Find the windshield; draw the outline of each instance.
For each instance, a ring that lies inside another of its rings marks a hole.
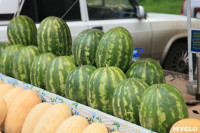
[[[135,9],[132,5],[129,0],[87,0],[88,10],[89,17],[91,20],[96,19],[109,19],[126,18],[131,18],[135,17]]]
[[[109,8],[114,8],[129,9],[133,9],[133,8],[130,2],[128,1],[130,0],[87,0],[88,5],[91,6],[103,6]]]

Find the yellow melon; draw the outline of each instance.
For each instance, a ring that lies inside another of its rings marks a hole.
[[[15,87],[17,88],[13,88],[4,95],[3,97],[5,101],[7,106],[7,110],[9,110],[9,108],[13,100],[23,91],[24,91],[24,88],[20,87]],[[4,131],[3,126],[4,128],[4,123],[2,123],[1,127],[0,125],[0,130]]]
[[[81,116],[72,116],[68,118],[63,122],[61,124],[56,131],[56,133],[82,133],[83,131],[89,124],[86,118],[85,118]]]
[[[11,104],[9,110],[8,110],[4,125],[4,131],[7,133],[21,133],[21,130],[25,119],[28,114],[34,106],[42,102],[40,97],[37,93],[32,90],[25,90],[17,96]]]
[[[2,123],[3,123],[7,113],[7,106],[5,100],[4,101],[3,97],[0,97],[0,125],[2,125]]]
[[[37,105],[30,111],[25,120],[22,128],[22,132],[20,133],[33,133],[33,131],[35,127],[42,115],[46,112],[48,108],[52,106],[52,104],[47,102],[42,102],[44,103],[41,103]]]
[[[3,84],[2,80],[0,80],[0,84]]]
[[[2,97],[9,91],[13,88],[15,88],[10,84],[0,84],[0,96],[2,96]]]
[[[55,105],[54,105],[49,108],[48,109],[42,116],[36,125],[33,133],[54,133],[60,124],[66,119],[72,115],[71,113],[71,109],[65,104],[63,103],[59,103]]]
[[[170,132],[171,133],[182,133],[180,132],[185,133],[200,133],[200,120],[192,118],[185,118],[187,119],[183,119],[178,121],[171,127]]]
[[[9,109],[9,108],[14,99],[23,91],[26,90],[24,88],[20,87],[17,87],[13,88],[4,95],[3,97],[6,102],[7,106],[8,111]]]
[[[95,122],[97,123],[93,123],[88,126],[82,133],[108,133],[108,131],[105,125],[101,123]]]

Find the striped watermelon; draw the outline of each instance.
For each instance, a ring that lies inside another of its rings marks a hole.
[[[53,59],[48,66],[46,74],[46,89],[51,92],[63,96],[65,95],[66,81],[66,79],[70,72],[76,67],[74,61],[68,56],[60,56]]]
[[[178,121],[185,118],[188,118],[188,111],[182,95],[180,93],[175,87],[167,84],[157,84],[150,86],[144,93],[141,99],[141,104],[139,110],[139,118],[141,126],[154,131],[161,133],[168,133],[173,124]]]
[[[65,21],[60,18],[52,16],[45,18],[41,23],[38,30],[37,39],[39,51],[42,53],[52,53],[56,55],[71,55],[71,47],[72,43],[70,30],[68,26]]]
[[[9,47],[9,43],[7,42],[0,42],[0,58],[1,56],[3,51],[8,45]]]
[[[112,66],[116,66],[125,71],[128,69],[130,62],[132,58],[133,47],[133,43],[132,38],[129,32],[125,28],[121,27],[115,27],[106,32],[101,39],[97,48],[95,60],[97,67],[104,67],[107,65]]]
[[[36,57],[39,56],[39,52],[37,47],[35,46],[30,45],[30,46],[25,47],[19,50],[14,59],[13,63],[13,67],[14,77],[19,80],[23,81],[27,83],[30,83],[30,73],[32,64]]]
[[[113,96],[112,102],[113,114],[117,117],[121,118],[128,121],[139,125],[139,108],[140,102],[142,95],[144,92],[149,86],[143,81],[139,79],[135,78],[128,78],[130,79],[126,79],[119,84],[115,90]]]
[[[126,74],[127,78],[134,77],[144,80],[150,87],[153,84],[161,83],[165,83],[165,76],[162,68],[158,62],[152,59],[148,58],[143,58],[139,60],[132,64],[130,68],[128,70]]]
[[[121,71],[118,67],[112,66],[111,67],[107,67],[99,68],[92,73],[89,79],[88,87],[87,92],[87,98],[89,106],[102,111],[106,113],[112,114],[112,99],[114,91],[116,87],[119,83],[125,79],[126,79],[126,75],[124,74],[122,70]]]
[[[88,29],[86,30],[85,30],[78,35],[73,44],[73,52],[75,63],[80,66],[81,65],[95,65],[95,57],[97,46],[100,40],[104,33],[100,30],[96,29]]]
[[[97,69],[93,66],[88,65],[84,65],[76,68],[71,72],[70,73],[66,80],[66,89],[65,94],[66,98],[70,99],[77,102],[81,103],[85,105],[87,105],[87,98],[86,94],[87,84],[90,76],[93,71]]]
[[[32,19],[26,16],[22,15],[21,15],[12,19],[8,25],[7,29],[7,33],[8,39],[11,44],[22,44],[26,46],[31,45],[37,45],[37,29],[35,24]]]
[[[44,53],[46,54],[42,54],[35,59],[32,65],[30,75],[30,81],[32,85],[45,89],[46,88],[45,86],[45,82],[46,84],[45,79],[46,75],[47,67],[51,60],[55,58],[55,55],[51,53]]]
[[[10,45],[12,46],[7,46],[3,51],[2,55],[0,59],[1,64],[0,65],[1,66],[0,69],[2,73],[8,76],[14,77],[13,68],[13,60],[19,50],[20,49],[24,46],[22,45]]]

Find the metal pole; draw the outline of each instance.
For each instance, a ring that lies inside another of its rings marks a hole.
[[[200,54],[196,54],[197,56],[197,87],[196,100],[200,100]]]
[[[187,22],[188,28],[188,53],[189,63],[188,61],[189,65],[189,82],[193,82],[193,67],[192,54],[190,50],[191,50],[191,0],[187,0],[187,20],[188,24]]]

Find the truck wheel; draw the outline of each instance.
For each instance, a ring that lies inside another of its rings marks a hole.
[[[189,74],[187,73],[189,72],[188,67],[189,66],[188,63],[189,59],[188,56],[187,43],[185,42],[180,42],[176,44],[177,45],[172,46],[164,62],[163,67],[164,69],[173,71],[183,73]],[[194,67],[195,69],[196,63],[196,58],[194,54],[193,57],[193,69]],[[195,71],[194,69],[193,70]]]

